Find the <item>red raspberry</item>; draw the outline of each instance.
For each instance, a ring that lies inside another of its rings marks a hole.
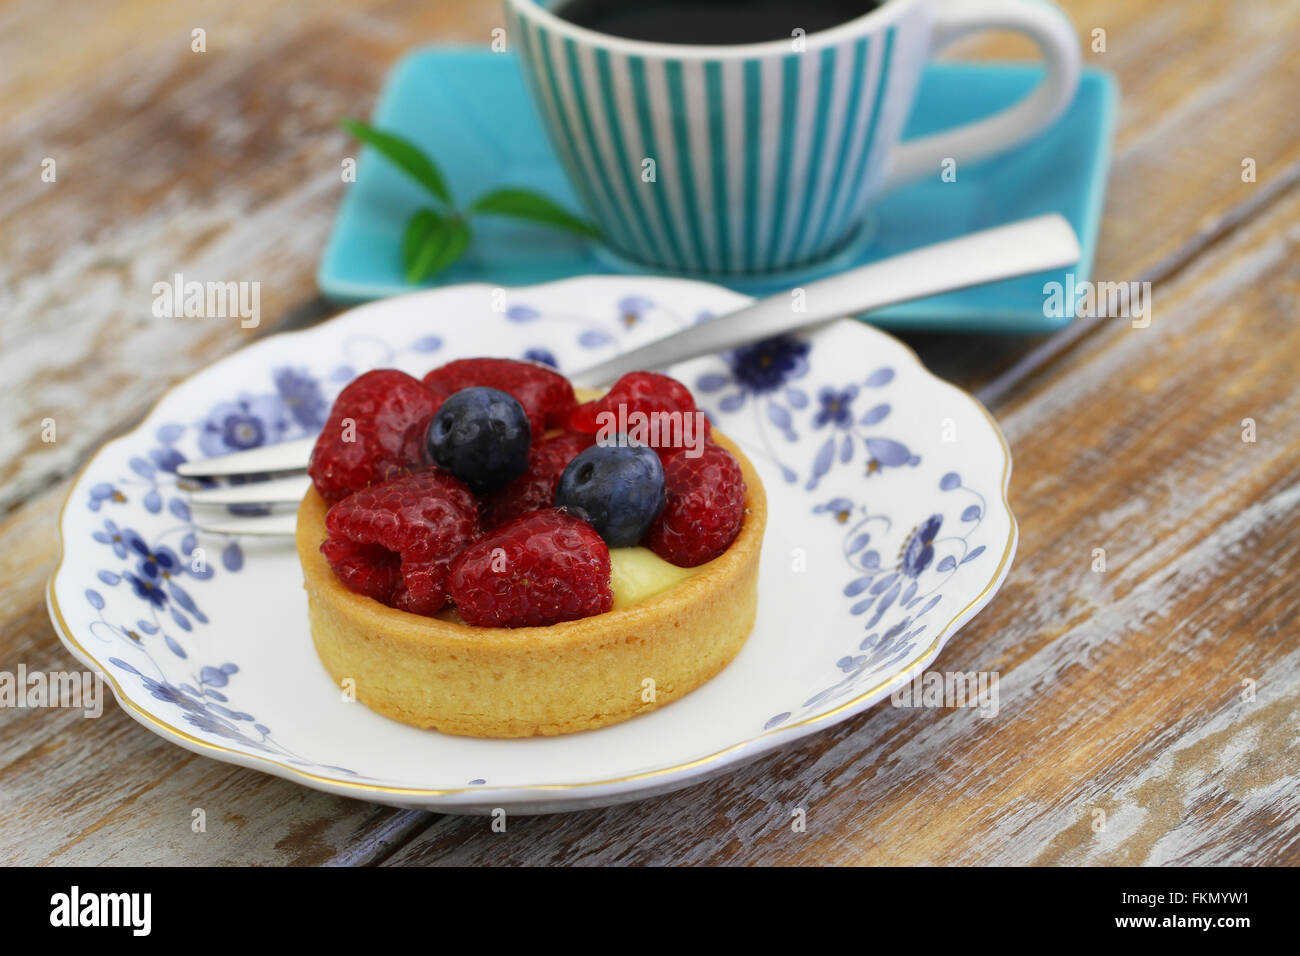
[[[327,502],[336,503],[351,493],[410,470],[427,466],[424,449],[426,428],[442,400],[413,377],[392,368],[366,372],[345,387],[336,399],[326,423],[313,449],[308,470],[317,490]]]
[[[498,358],[471,358],[452,361],[429,372],[423,379],[425,386],[446,396],[467,387],[480,386],[495,388],[513,396],[521,403],[530,420],[534,443],[538,443],[547,427],[561,427],[576,403],[573,388],[567,379],[552,369],[536,363]]]
[[[683,567],[693,567],[714,559],[726,551],[738,533],[744,520],[746,487],[739,464],[729,452],[717,445],[708,444],[699,458],[677,453],[665,466],[666,501],[664,507],[643,538],[642,544],[670,563]]]
[[[569,418],[569,428],[593,434],[599,429],[598,413],[605,411],[617,412],[619,404],[625,405],[629,412],[634,409],[645,411],[693,411],[696,407],[692,396],[686,386],[670,377],[652,372],[639,371],[626,374],[616,381],[604,396],[577,406]]]
[[[451,566],[448,590],[462,618],[470,625],[508,627],[543,626],[606,612],[612,607],[610,555],[604,542],[586,522],[562,510],[548,509],[520,517],[466,549]]]
[[[433,468],[404,474],[383,483],[357,491],[332,507],[325,518],[328,537],[320,549],[345,587],[393,607],[432,616],[445,605],[447,572],[451,561],[475,539],[477,531],[477,502],[467,488],[450,474]]]
[[[677,380],[662,374],[646,371],[627,373],[616,382],[611,391],[628,398],[655,397],[665,399],[679,409],[684,411],[696,409],[695,401],[688,388]]]
[[[678,438],[685,439],[685,416],[695,416],[697,411],[695,401],[686,386],[671,377],[651,372],[639,371],[626,374],[614,383],[606,395],[576,407],[570,415],[568,424],[572,430],[596,434],[601,429],[601,415],[606,412],[614,416],[615,428],[619,420],[627,421],[630,427],[635,427],[634,413],[641,412],[651,419],[657,414],[669,413],[673,419],[660,419],[659,435],[647,434],[641,437],[658,452],[664,465],[685,446]],[[704,442],[709,442],[711,434],[711,426],[707,418],[701,415]],[[620,407],[624,413],[620,419]]]
[[[693,432],[690,444],[682,442],[671,444],[665,444],[661,443],[655,446],[655,450],[665,468],[672,459],[687,450],[699,444],[706,448],[713,446],[711,424],[707,417],[702,417],[698,420],[702,425],[702,438],[697,437],[700,431]]]
[[[340,582],[348,589],[386,604],[392,604],[392,595],[402,582],[400,555],[379,545],[358,543],[343,537],[327,537],[320,549]]]
[[[553,505],[555,490],[561,475],[568,464],[577,454],[594,443],[594,436],[575,432],[566,432],[532,446],[528,470],[505,487],[484,497],[481,503],[481,525],[486,530],[495,529],[518,517]]]

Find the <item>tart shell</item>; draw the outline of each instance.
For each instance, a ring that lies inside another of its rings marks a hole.
[[[766,497],[752,464],[731,441],[714,431],[714,440],[736,456],[747,485],[745,518],[737,538],[723,555],[695,569],[689,577],[636,604],[579,620],[542,627],[486,628],[399,611],[343,587],[320,552],[328,506],[312,487],[298,510],[296,544],[304,574],[312,637],[321,662],[337,684],[351,678],[357,699],[377,712],[407,724],[462,736],[504,738],[562,734],[608,726],[675,701],[717,675],[737,654],[755,625],[760,550],[766,521]]]

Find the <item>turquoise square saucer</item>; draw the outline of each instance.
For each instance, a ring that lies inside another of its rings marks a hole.
[[[1021,218],[1053,211],[1066,215],[1078,233],[1084,256],[1072,272],[1077,283],[1090,277],[1108,169],[1116,96],[1115,80],[1105,71],[1086,69],[1074,102],[1054,127],[1013,153],[958,169],[956,182],[919,181],[880,200],[857,243],[835,259],[793,274],[719,281],[738,291],[758,295],[777,292],[824,275],[933,242]],[[408,53],[392,68],[371,122],[421,144],[443,167],[457,201],[464,204],[488,189],[511,184],[539,190],[577,212],[581,208],[534,113],[515,57],[481,50],[430,48]],[[323,294],[338,301],[355,302],[411,291],[400,269],[400,238],[409,213],[426,203],[422,190],[387,162],[363,148],[356,182],[348,185],[316,276]],[[425,285],[483,282],[505,286],[526,285],[583,274],[622,272],[661,274],[622,260],[599,246],[557,231],[484,216],[474,221],[475,240],[463,259]],[[1048,332],[1069,320],[1044,314],[1044,282],[1066,280],[1063,269],[937,296],[873,312],[869,321],[888,328],[1016,333]],[[945,63],[928,65],[904,137],[917,136],[993,112],[1019,98],[1042,74],[1036,66]]]

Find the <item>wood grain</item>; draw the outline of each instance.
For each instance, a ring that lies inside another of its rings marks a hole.
[[[1300,125],[1296,3],[1079,0],[1065,4],[1083,37],[1105,28],[1108,49],[1086,59],[1116,72],[1123,96],[1095,278],[1152,281],[1153,323],[1141,330],[1116,320],[1081,321],[1051,339],[909,336],[933,369],[987,398],[1015,451],[1012,497],[1023,539],[1003,593],[944,650],[939,667],[1000,672],[1000,714],[880,707],[714,782],[635,805],[558,817],[512,818],[503,836],[482,821],[376,808],[198,757],[154,737],[113,705],[96,721],[69,711],[0,709],[0,862],[333,863],[1300,863],[1300,594],[1293,577],[1300,560],[1300,273]],[[315,323],[333,312],[314,292],[313,270],[340,196],[339,161],[355,148],[333,125],[341,114],[366,114],[392,60],[417,42],[482,42],[501,15],[495,2],[230,3],[201,9],[146,0],[79,5],[76,30],[34,0],[10,0],[0,13],[0,392],[10,424],[0,435],[0,670],[73,667],[47,621],[42,592],[55,557],[52,528],[71,473],[105,440],[131,426],[170,383],[259,336]],[[150,286],[178,271],[190,278],[262,282],[262,325],[245,331],[235,321],[152,319]],[[952,55],[1027,56],[1024,41],[1001,37],[964,43]],[[190,30],[207,29],[208,53],[191,53]],[[40,182],[43,158],[57,159],[58,182]],[[42,419],[56,419],[58,442],[40,442]],[[207,833],[191,832],[193,809],[207,811]],[[1242,158],[1255,159],[1257,182],[1241,181]],[[1258,441],[1241,442],[1242,419],[1256,421]],[[791,832],[793,809],[807,811],[807,832]],[[1106,549],[1107,572],[1092,572],[1093,548]]]
[[[173,12],[144,28],[151,4],[105,9],[99,21],[141,27],[109,31],[107,39],[88,29],[87,72],[55,98],[16,111],[0,149],[0,375],[12,425],[0,435],[0,509],[7,508],[57,476],[70,473],[97,446],[144,411],[166,386],[259,335],[275,330],[295,306],[314,298],[314,262],[325,241],[341,190],[340,164],[356,147],[334,124],[344,115],[366,115],[388,64],[415,38],[427,32],[460,41],[485,38],[498,15],[489,5],[412,5],[397,9],[403,28],[383,30],[360,12],[325,20],[320,5],[298,4],[300,18],[279,5],[244,4],[206,25],[208,52],[191,52],[187,14]],[[153,284],[179,274],[200,281],[259,281],[263,324],[245,330],[236,319],[152,317]],[[21,69],[0,103],[20,102],[26,89]],[[49,417],[58,425],[59,442],[42,444],[42,422]],[[41,183],[41,161],[55,159],[57,182]],[[22,47],[17,34],[4,33],[10,46]]]

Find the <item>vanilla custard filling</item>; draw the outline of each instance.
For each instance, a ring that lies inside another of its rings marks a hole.
[[[668,589],[691,575],[695,569],[676,566],[662,559],[649,549],[638,547],[610,548],[611,570],[611,586],[613,594],[613,609],[619,609],[639,602]]]

